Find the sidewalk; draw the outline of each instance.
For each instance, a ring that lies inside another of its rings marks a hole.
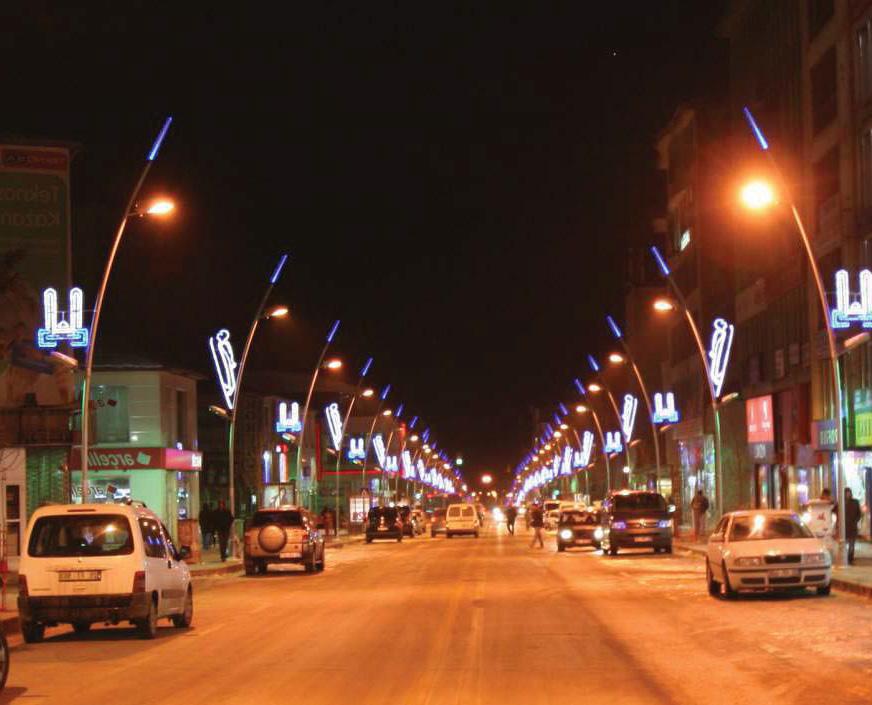
[[[834,566],[833,571],[832,586],[836,589],[857,594],[865,597],[872,598],[872,544],[859,540],[856,545],[854,566]],[[674,541],[675,547],[702,556],[706,555],[706,543],[693,543],[691,537],[682,537],[676,536]]]

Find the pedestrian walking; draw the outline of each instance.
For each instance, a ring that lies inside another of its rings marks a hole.
[[[517,509],[513,504],[507,507],[505,514],[506,518],[506,524],[507,530],[509,534],[514,535],[515,531],[515,523],[517,516]]]
[[[698,489],[691,503],[693,522],[694,541],[698,542],[705,534],[706,513],[709,508],[709,502],[702,489]]]
[[[219,501],[217,509],[213,512],[212,519],[214,527],[217,532],[218,536],[220,552],[222,562],[226,561],[228,544],[231,530],[234,520],[232,513],[227,509],[225,501]]]
[[[213,523],[213,511],[209,502],[205,502],[202,506],[199,517],[199,523],[201,531],[203,548],[207,549],[211,548],[213,541],[214,528]]]
[[[321,524],[326,537],[330,535],[330,528],[332,523],[331,518],[331,513],[329,508],[325,506],[320,512]]]
[[[854,563],[855,545],[858,535],[858,525],[862,515],[859,501],[853,497],[851,488],[845,488],[845,505],[844,509],[845,519],[845,533],[847,548],[847,558],[849,566]]]
[[[544,548],[544,516],[543,511],[540,505],[536,502],[530,510],[530,525],[534,531],[530,547],[531,549],[538,542],[540,548]]]

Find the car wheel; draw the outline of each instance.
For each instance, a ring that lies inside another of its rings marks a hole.
[[[614,556],[618,555],[618,547],[616,546],[609,546],[611,547],[607,550],[610,556]]]
[[[476,539],[479,538],[479,532],[477,529],[474,534],[474,536]]]
[[[831,584],[826,585],[817,587],[816,590],[817,595],[822,596],[827,596],[831,594]]]
[[[72,625],[73,629],[76,634],[82,634],[86,633],[90,630],[91,624],[90,622],[74,622]]]
[[[728,573],[727,568],[725,562],[722,565],[723,578],[724,594],[725,597],[730,598],[735,597],[737,593],[732,586],[730,582]]]
[[[245,560],[244,563],[244,567],[245,575],[250,576],[254,575],[256,571],[256,566],[253,561]]]
[[[562,544],[558,543],[557,547],[557,551],[560,552],[564,552],[565,550],[565,546]]]
[[[396,538],[398,543],[402,542],[403,538],[402,534]]]
[[[711,596],[719,597],[721,590],[721,584],[714,579],[710,564],[708,560],[706,560],[706,581],[708,592]]]
[[[176,628],[188,628],[192,625],[193,609],[193,602],[192,589],[189,587],[186,594],[183,610],[180,614],[172,615],[171,619]]]
[[[450,539],[451,537],[452,539],[453,535],[451,532],[447,532],[446,530],[446,538]]]
[[[255,565],[255,569],[257,573],[262,575],[267,573],[268,563],[265,561],[258,561]]]
[[[371,544],[373,539],[371,537],[367,537],[366,536],[365,541],[367,544]]]
[[[305,572],[310,573],[315,573],[316,567],[315,555],[313,551],[310,556],[305,562]]]
[[[664,553],[671,554],[672,554],[673,550],[672,544],[671,543],[669,544],[663,548]]]
[[[321,559],[318,564],[318,571],[322,573],[325,569],[326,565],[326,558],[325,551],[322,550]]]
[[[153,599],[149,601],[149,611],[147,617],[138,621],[137,625],[140,637],[144,639],[154,639],[157,634],[157,607]]]
[[[21,631],[23,639],[25,643],[37,643],[43,641],[45,630],[45,625],[37,622],[29,621],[21,622]]]

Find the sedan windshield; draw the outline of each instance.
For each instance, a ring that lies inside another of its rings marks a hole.
[[[600,523],[600,518],[596,513],[583,511],[563,511],[560,516],[560,523],[573,524],[585,524],[596,525]]]
[[[666,503],[664,499],[661,495],[654,493],[637,493],[639,494],[616,495],[613,500],[615,509],[625,511],[666,511]]]
[[[794,515],[786,515],[768,516],[761,514],[750,516],[739,516],[734,518],[729,537],[729,541],[813,538],[812,532]]]
[[[61,515],[41,517],[35,523],[28,546],[28,555],[36,557],[105,556],[130,554],[133,550],[133,542],[129,522],[125,516],[116,514],[91,514],[87,515]]]

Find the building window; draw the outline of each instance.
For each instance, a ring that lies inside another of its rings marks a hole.
[[[840,192],[839,165],[839,147],[834,147],[813,165],[814,190],[815,204],[818,210]]]
[[[857,95],[858,103],[862,103],[872,97],[872,16],[866,18],[856,31],[855,38],[856,71],[857,77]]]
[[[837,112],[837,84],[835,47],[831,47],[811,70],[812,98],[812,124],[814,133],[818,133],[827,126],[835,119]]]
[[[95,435],[97,443],[129,443],[129,435],[128,390],[127,386],[99,385],[92,390],[92,399],[95,405],[94,416]]]
[[[808,5],[809,38],[814,38],[832,17],[834,13],[834,4],[833,0],[809,0]]]
[[[173,445],[181,443],[183,448],[191,448],[192,444],[189,441],[187,430],[187,393],[183,390],[175,390],[175,437],[173,440]]]

